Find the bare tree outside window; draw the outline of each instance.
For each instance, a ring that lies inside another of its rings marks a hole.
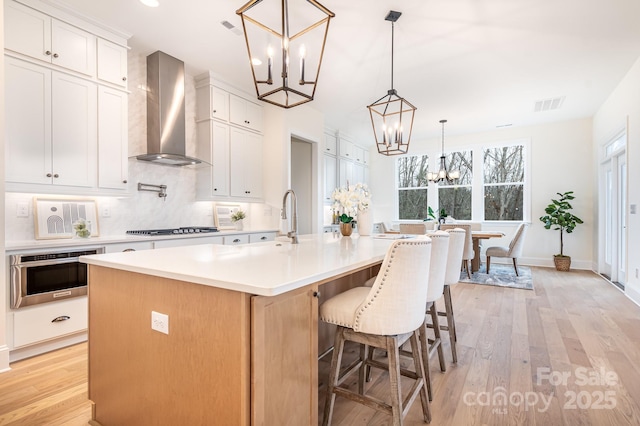
[[[524,145],[516,145],[503,147],[484,149],[484,220],[510,220],[519,221],[523,220],[523,208],[525,164],[523,155]]]
[[[428,168],[428,156],[425,155],[421,156],[413,156],[401,157],[397,159],[398,181],[399,219],[417,219],[421,220],[427,218],[427,190],[428,182],[427,178]]]
[[[449,171],[456,170],[460,170],[460,177],[454,184],[450,185],[439,183],[438,194],[439,211],[443,210],[450,216],[459,220],[472,220],[472,179],[473,175],[472,158],[473,158],[472,151],[462,151],[447,154],[445,162]]]

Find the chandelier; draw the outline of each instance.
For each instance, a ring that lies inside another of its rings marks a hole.
[[[394,24],[401,15],[401,12],[391,11],[384,19],[391,22],[392,29],[391,56],[391,89],[382,97],[368,106],[371,118],[377,148],[379,153],[387,156],[405,154],[408,152],[416,107],[405,99],[399,96],[394,88],[393,82],[394,34]]]
[[[444,149],[444,124],[448,121],[443,119],[439,121],[442,125],[442,154],[440,158],[440,170],[436,173],[429,172],[427,175],[428,180],[435,183],[445,182],[448,184],[453,184],[455,179],[459,179],[460,175],[460,170],[448,171],[446,165],[446,157]]]
[[[294,7],[289,7],[289,0],[251,0],[235,12],[241,17],[255,87],[258,99],[285,108],[291,108],[313,100],[319,76],[330,19],[336,15],[314,0],[293,0]]]

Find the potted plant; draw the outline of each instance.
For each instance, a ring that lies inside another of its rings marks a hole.
[[[352,232],[354,216],[357,216],[358,212],[368,212],[370,205],[370,200],[371,196],[366,184],[358,183],[353,186],[349,186],[348,182],[345,188],[339,187],[334,190],[332,194],[333,207],[335,211],[339,212],[338,219],[340,223],[340,231],[343,236],[349,236]]]
[[[236,230],[242,230],[243,228],[243,221],[246,217],[246,215],[244,211],[240,209],[239,209],[233,213],[230,217],[233,223],[234,221],[236,228]]]
[[[551,229],[552,225],[554,230],[560,230],[560,254],[554,255],[554,263],[557,270],[562,271],[567,271],[570,269],[571,257],[564,255],[563,248],[564,240],[563,242],[564,232],[572,233],[576,226],[583,223],[581,219],[570,212],[573,207],[569,202],[575,198],[572,190],[564,193],[556,193],[561,197],[558,199],[552,199],[552,203],[545,208],[546,215],[539,218],[544,224],[545,229]]]

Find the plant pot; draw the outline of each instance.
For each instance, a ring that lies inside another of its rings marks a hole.
[[[556,270],[565,272],[570,270],[571,258],[570,256],[563,256],[557,255],[555,256],[554,257],[554,262]]]
[[[243,221],[242,219],[234,222],[236,230],[243,230]]]
[[[345,223],[341,222],[340,225],[340,231],[343,236],[349,236],[352,234],[353,230],[352,224],[350,223]]]

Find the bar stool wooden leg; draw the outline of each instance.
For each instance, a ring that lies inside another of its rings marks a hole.
[[[431,355],[435,349],[438,353],[439,362],[441,371],[444,372],[446,371],[446,366],[443,352],[440,329],[436,307],[435,302],[432,302],[428,309],[428,312],[431,316],[434,333],[434,339],[429,348],[429,354]]]
[[[426,370],[427,366],[423,365],[423,361],[418,353],[420,345],[418,341],[420,334],[427,329],[423,328],[420,332],[416,331],[413,333],[410,339],[414,363],[417,375],[422,378],[430,390],[430,381],[428,372]],[[423,417],[425,422],[430,423],[431,419],[430,405],[429,402],[431,398],[427,396],[427,392],[425,389],[425,385],[423,385],[420,393],[421,405],[422,403]]]
[[[327,390],[323,420],[323,426],[327,426],[331,423],[336,395],[334,392],[334,388],[338,385],[339,373],[344,347],[344,327],[337,327],[334,343],[334,351],[332,357],[331,367],[328,381]]]
[[[387,336],[386,338],[388,358],[389,358],[388,368],[390,381],[392,414],[393,426],[402,426],[402,400],[401,389],[399,383],[401,378],[400,375],[399,349],[396,340],[395,336]]]
[[[447,321],[447,327],[449,335],[452,354],[453,363],[457,363],[457,350],[456,346],[457,338],[456,332],[454,315],[451,297],[451,290],[449,285],[445,285],[444,292],[445,310]]]
[[[420,329],[419,337],[420,341],[420,346],[422,357],[422,361],[424,369],[424,376],[426,383],[428,397],[429,401],[432,401],[432,393],[430,375],[429,350],[428,340],[427,335],[427,327],[426,316],[425,321]]]

